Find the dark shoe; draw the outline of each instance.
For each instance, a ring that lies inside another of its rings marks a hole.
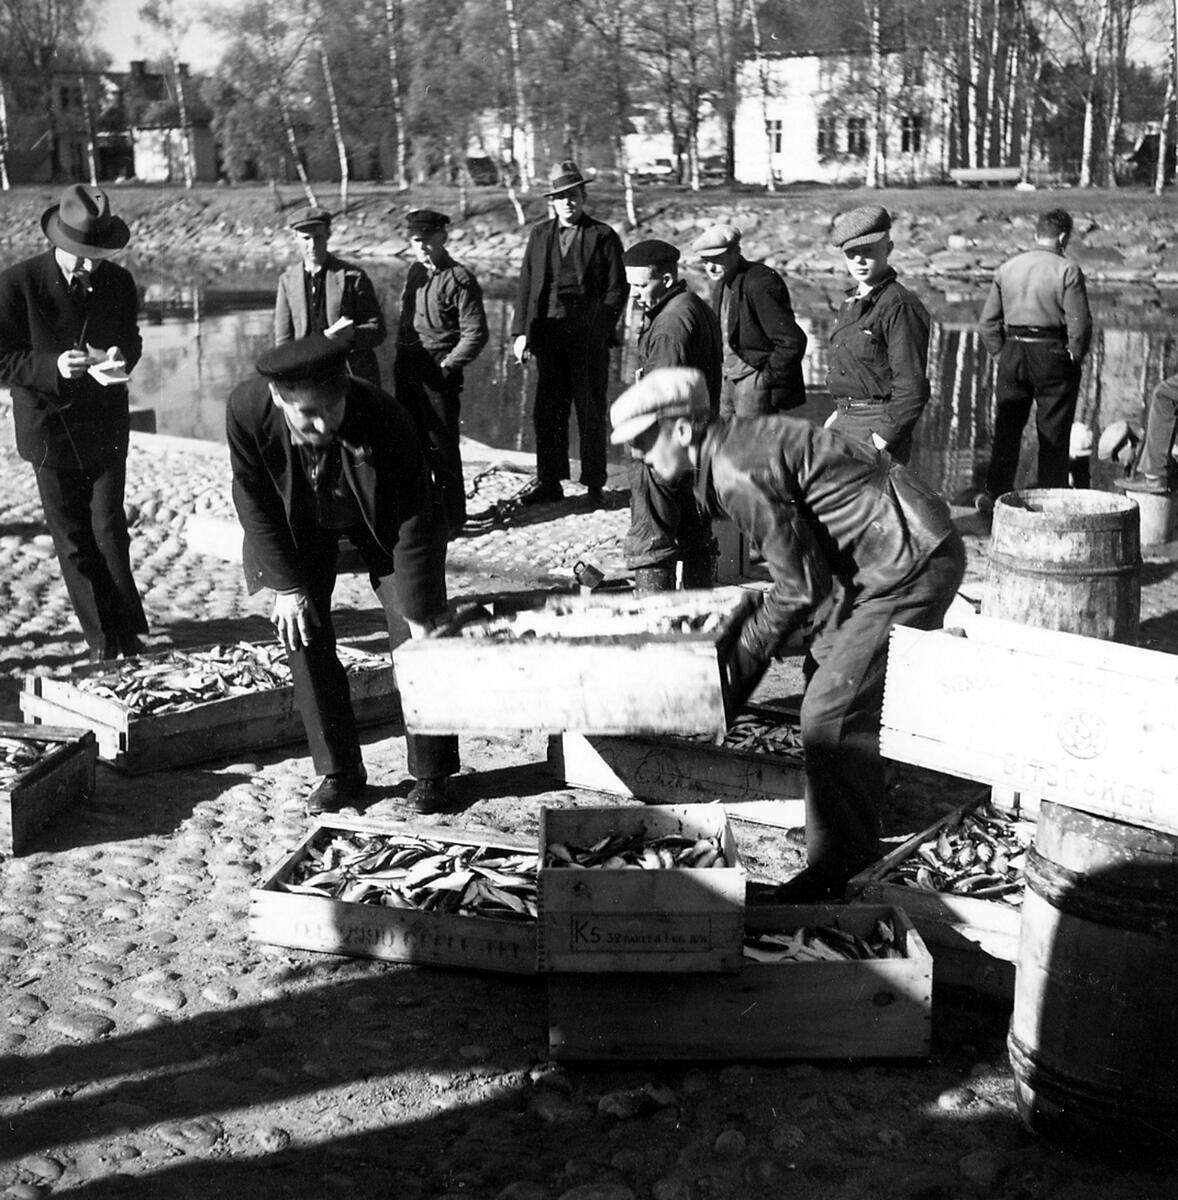
[[[335,812],[359,798],[364,792],[367,781],[367,774],[363,765],[350,770],[325,776],[306,799],[306,811],[309,816],[327,812]]]
[[[424,815],[450,812],[454,802],[447,777],[420,778],[411,790],[407,798],[409,804],[419,813]]]
[[[851,879],[875,860],[866,860],[853,867],[834,869],[809,866],[776,888],[775,898],[778,903],[808,903],[842,901],[845,897],[847,885]]]
[[[1150,494],[1167,495],[1171,490],[1166,476],[1146,474],[1141,474],[1115,480],[1115,486],[1126,491]]]
[[[712,589],[716,587],[718,576],[718,556],[708,556],[700,558],[684,558],[682,565],[682,582],[684,589]]]
[[[119,652],[123,658],[128,658],[138,656],[144,652],[143,646],[138,636],[132,633],[120,635],[119,640]]]
[[[518,496],[518,501],[522,506],[529,507],[547,503],[554,503],[563,499],[563,490],[559,482],[543,482],[535,480],[521,491]]]
[[[589,487],[587,491],[587,499],[588,507],[592,510],[604,509],[606,507],[603,487]]]

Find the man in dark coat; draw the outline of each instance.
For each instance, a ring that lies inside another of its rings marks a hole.
[[[561,481],[570,477],[568,446],[570,411],[576,412],[580,443],[581,481],[587,488],[590,506],[601,507],[606,479],[607,391],[610,346],[627,297],[621,242],[612,227],[585,214],[586,180],[575,163],[567,160],[552,170],[547,196],[551,201],[555,217],[533,226],[524,252],[511,331],[514,355],[521,364],[534,357],[538,371],[533,413],[536,439],[537,479],[521,498],[525,504],[549,503],[563,498]]]
[[[697,499],[712,516],[728,515],[760,547],[774,584],[741,627],[729,677],[735,705],[749,698],[771,657],[817,608],[835,579],[849,600],[810,646],[817,668],[808,681],[801,708],[801,731],[805,752],[807,869],[778,889],[783,900],[814,901],[841,896],[850,877],[879,856],[879,809],[885,798],[885,767],[878,748],[889,631],[895,623],[926,630],[938,628],[962,578],[966,553],[944,502],[912,473],[861,442],[788,415],[714,420],[701,375],[687,368],[670,368],[654,371],[618,398],[611,409],[614,442],[628,442],[662,480],[693,477]]]
[[[658,367],[695,366],[704,376],[713,413],[718,410],[721,381],[721,335],[718,320],[708,304],[690,291],[678,274],[679,250],[660,239],[648,239],[635,244],[625,251],[624,264],[632,296],[643,313],[638,335],[636,381]],[[685,588],[711,587],[716,581],[717,547],[709,521],[696,502],[688,479],[669,485],[660,481],[638,457],[630,460],[631,525],[624,542],[625,563],[634,573],[635,589],[639,594],[674,589],[677,561],[682,561],[682,581]]]
[[[274,589],[273,621],[286,653],[315,768],[323,778],[306,802],[310,813],[334,811],[362,796],[366,781],[346,675],[338,659],[330,609],[339,539],[345,534],[362,556],[392,632],[395,617],[403,617],[415,637],[423,636],[446,617],[446,533],[421,444],[420,423],[399,401],[346,373],[347,347],[318,333],[263,353],[256,365],[259,376],[234,388],[227,408],[227,436],[233,475],[233,497],[245,536],[244,565],[248,590]],[[417,781],[408,799],[419,812],[442,812],[450,803],[447,778],[459,769],[456,738],[407,735],[408,768]]]
[[[276,346],[320,331],[340,340],[349,349],[348,370],[379,388],[381,381],[375,350],[386,338],[386,323],[371,280],[362,269],[337,257],[328,250],[331,228],[331,214],[322,208],[306,207],[296,211],[289,222],[302,260],[290,267],[279,277],[274,316],[274,337]]]
[[[18,453],[34,467],[44,513],[74,610],[94,661],[138,653],[147,624],[131,570],[123,497],[130,426],[127,376],[141,358],[137,288],[129,272],[107,260],[130,240],[128,225],[111,213],[108,197],[100,189],[78,184],[65,189],[59,202],[42,214],[42,228],[53,248],[0,274],[0,382],[11,387]]]
[[[713,284],[712,303],[721,325],[724,353],[720,415],[752,416],[787,410],[804,404],[806,397],[802,366],[807,340],[794,315],[788,287],[778,272],[767,265],[746,260],[741,251],[741,230],[731,225],[713,225],[694,241],[693,250],[703,260],[705,271]]]

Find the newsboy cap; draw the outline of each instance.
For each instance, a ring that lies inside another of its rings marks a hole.
[[[742,236],[741,231],[738,227],[728,224],[718,224],[712,226],[696,238],[692,244],[693,251],[702,258],[720,257],[731,248],[739,244]]]
[[[623,253],[623,263],[625,267],[660,267],[677,263],[680,258],[680,251],[673,245],[660,239],[646,239],[635,243]]]
[[[564,160],[551,168],[549,176],[549,188],[542,194],[548,199],[570,190],[584,186],[588,182],[577,165],[573,160]]]
[[[450,218],[445,214],[432,209],[418,208],[407,213],[405,220],[411,234],[429,234],[447,227],[450,223]]]
[[[349,349],[346,343],[317,332],[306,337],[286,342],[267,350],[256,361],[255,368],[260,375],[276,383],[322,383],[344,374]]]
[[[330,212],[320,207],[310,206],[298,209],[289,219],[288,224],[291,229],[298,230],[320,225],[330,228],[332,218]]]
[[[881,206],[862,206],[837,215],[833,221],[830,239],[832,246],[845,250],[873,244],[888,236],[892,223],[889,211]]]
[[[654,369],[620,395],[611,406],[610,417],[613,428],[611,440],[615,445],[628,442],[658,421],[678,417],[696,418],[709,416],[711,411],[705,377],[699,369],[690,367],[663,367]]]

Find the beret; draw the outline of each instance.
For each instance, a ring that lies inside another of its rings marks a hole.
[[[652,267],[678,263],[680,256],[679,249],[667,242],[659,239],[647,239],[635,243],[624,252],[623,263],[625,267]]]
[[[741,229],[729,224],[719,224],[711,227],[696,238],[692,245],[693,251],[701,257],[713,257],[722,255],[731,247],[738,245],[741,239]]]
[[[1125,420],[1117,420],[1107,426],[1099,438],[1097,449],[1098,460],[1110,461],[1125,467],[1131,467],[1136,456],[1136,448],[1140,440],[1140,433]]]
[[[862,206],[835,216],[832,226],[830,240],[832,245],[844,250],[874,244],[888,235],[892,222],[888,210],[880,206]]]
[[[610,417],[613,426],[612,443],[618,444],[630,441],[659,420],[677,417],[702,417],[712,415],[705,378],[699,369],[688,367],[663,367],[654,369],[620,395],[611,406]]]
[[[318,332],[304,338],[285,342],[266,351],[256,360],[255,367],[258,374],[277,383],[324,382],[345,373],[348,350],[347,344]]]
[[[420,208],[409,211],[405,219],[410,231],[416,233],[430,233],[447,227],[450,223],[450,218],[441,212],[424,208]]]
[[[301,208],[292,215],[288,223],[289,227],[296,230],[316,225],[324,225],[330,227],[332,218],[330,212],[320,207],[311,206]]]

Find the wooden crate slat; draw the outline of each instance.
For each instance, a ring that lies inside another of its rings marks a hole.
[[[51,821],[58,812],[91,796],[95,785],[96,738],[88,731],[57,730],[71,737],[6,788],[0,788],[0,854],[15,855],[22,853],[32,836]],[[5,723],[4,736],[40,738],[40,727]]]

